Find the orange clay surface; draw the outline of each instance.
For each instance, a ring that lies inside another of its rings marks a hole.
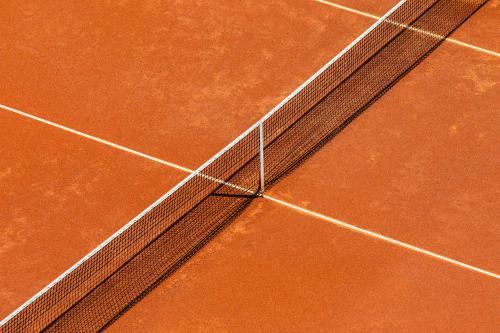
[[[101,2],[90,7],[82,2],[61,1],[29,1],[3,5],[0,19],[6,23],[0,26],[2,38],[2,61],[0,65],[2,84],[0,99],[2,103],[108,140],[194,168],[204,162],[252,124],[373,23],[373,20],[337,10],[315,2],[302,0],[246,1],[245,5],[233,0],[207,1],[122,2],[118,1]]]
[[[2,4],[0,32],[2,39],[0,43],[0,103],[110,141],[192,168],[201,164],[269,110],[370,25],[373,21],[344,12],[332,11],[317,3],[300,1],[252,1],[244,5],[230,0],[217,2],[180,3],[104,2],[91,6],[63,1],[30,1]],[[46,125],[0,109],[0,318],[4,317],[46,285],[187,175],[181,172],[102,145]]]
[[[21,8],[11,5],[0,13],[2,34],[7,37],[0,45],[5,60],[0,63],[2,103],[193,169],[254,122],[374,21],[311,1],[251,1],[244,5],[235,1],[163,4],[101,4],[90,10],[51,1],[39,8],[28,1]],[[498,326],[498,281],[355,233],[258,199],[232,225],[164,283],[112,325],[110,331],[304,331],[413,329],[490,330]],[[498,104],[499,59],[446,43],[316,155],[270,191],[280,198],[498,273],[498,197],[498,139],[494,137],[495,108]],[[0,110],[1,159],[0,254],[0,277],[0,316],[2,318],[180,180],[183,173]],[[498,51],[493,28],[495,0],[464,25],[453,37]],[[387,9],[372,2],[341,1],[345,5],[382,15]]]
[[[258,198],[242,216],[192,260],[113,325],[110,332],[257,331],[451,331],[494,331],[499,327],[500,285],[496,279],[343,229]],[[500,272],[499,244],[500,188],[499,168],[500,142],[495,130],[499,122],[498,108],[500,59],[445,42],[441,47],[326,146],[271,190],[268,194],[365,228],[494,272]],[[486,47],[496,47],[491,41],[499,31],[485,30],[477,40],[474,30],[478,20],[474,17],[454,35],[467,42]],[[492,5],[483,8],[478,16],[492,24],[496,15]]]
[[[346,7],[350,9],[377,16],[382,16],[395,5],[400,1],[396,0],[386,0],[382,1],[378,0],[371,0],[367,1],[359,0],[331,0],[333,1],[325,0],[333,5],[328,7],[331,10],[344,10],[342,9],[335,9],[334,5],[338,5]],[[313,1],[318,2],[320,1],[314,0],[310,0]]]
[[[146,207],[184,177],[182,173],[133,155],[125,154],[113,149],[13,114],[0,110],[0,260],[0,317],[4,317],[54,279]]]
[[[109,332],[373,332],[439,331],[460,332],[493,332],[498,325],[499,289],[497,281],[355,233],[292,211],[258,198],[244,214],[196,256],[110,327]]]
[[[304,164],[288,179],[284,180],[269,192],[289,201],[336,218],[451,257],[500,273],[500,138],[498,134],[500,93],[500,59],[446,42],[428,58],[335,139]],[[491,33],[484,29],[482,37],[472,41],[468,37],[475,28],[476,18],[472,18],[459,29],[462,39],[480,45],[494,45],[500,51],[499,29]],[[482,9],[480,18],[500,19],[500,15],[490,6]],[[496,43],[488,43],[497,37]]]

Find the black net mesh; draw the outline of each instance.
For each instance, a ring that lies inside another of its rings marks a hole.
[[[191,256],[231,221],[253,199],[260,188],[259,128],[255,127],[200,171],[175,189],[150,209],[131,222],[127,228],[13,317],[1,327],[0,332],[35,332],[41,330],[63,332],[96,332],[106,327]],[[400,4],[384,21],[373,27],[350,48],[335,59],[320,74],[263,121],[265,173],[265,186],[272,185],[330,139],[423,59],[447,36],[484,4],[486,0],[409,0]]]

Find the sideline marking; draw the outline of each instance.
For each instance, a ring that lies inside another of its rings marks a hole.
[[[450,258],[398,240],[383,235],[378,233],[349,224],[325,215],[321,214],[279,199],[269,195],[261,194],[262,198],[299,212],[336,225],[389,243],[406,249],[432,257],[436,259],[456,265],[493,278],[500,279],[500,275]],[[173,168],[191,174],[196,172],[189,168],[173,163],[164,160],[111,142],[70,128],[56,123],[1,104],[0,108],[31,119],[63,130],[109,146],[114,148]],[[208,178],[223,184],[241,189],[237,186],[209,176],[199,174],[199,176]]]
[[[426,35],[434,37],[438,39],[443,39],[448,42],[467,48],[483,53],[497,57],[500,57],[500,53],[458,40],[457,39],[449,38],[427,31],[421,29],[410,27],[394,21],[388,20],[384,20],[387,22],[395,25],[404,27],[410,30],[416,31]],[[379,16],[365,12],[325,0],[313,0],[313,1],[355,14],[377,20],[381,19]]]

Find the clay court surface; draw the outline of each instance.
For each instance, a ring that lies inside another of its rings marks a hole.
[[[208,2],[103,2],[92,7],[56,1],[2,4],[0,34],[0,104],[189,169],[196,168],[250,126],[371,25],[375,19],[317,1],[226,1]],[[259,197],[226,229],[168,279],[112,325],[110,331],[122,332],[203,331],[369,331],[406,330],[493,331],[500,326],[499,279],[359,233]],[[500,273],[500,169],[499,106],[500,56],[447,41],[323,148],[265,194],[287,202],[497,274]],[[186,172],[4,109],[0,109],[0,318],[5,317],[185,177]],[[500,1],[490,1],[451,36],[455,40],[500,53]],[[344,1],[334,3],[379,17],[397,1]]]

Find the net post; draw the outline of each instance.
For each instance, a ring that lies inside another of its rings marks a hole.
[[[263,193],[265,188],[265,183],[264,162],[264,133],[263,129],[264,123],[265,122],[261,121],[259,123],[259,146],[260,166],[260,179],[259,194]]]

